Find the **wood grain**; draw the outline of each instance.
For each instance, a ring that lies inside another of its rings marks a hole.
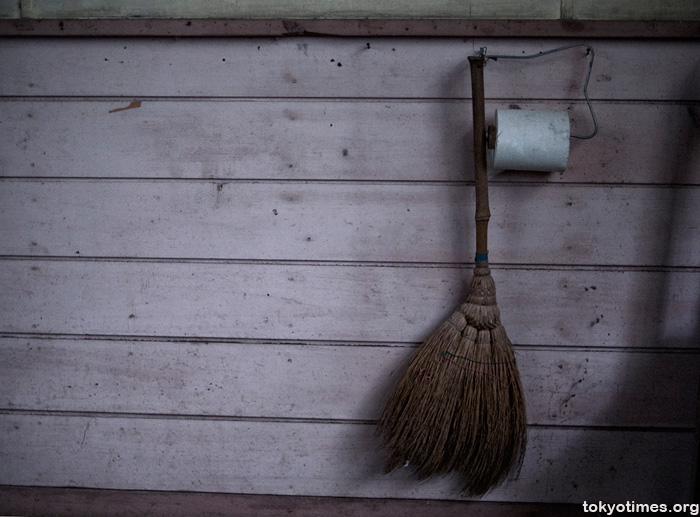
[[[473,220],[473,186],[382,184],[313,184],[303,183],[116,181],[0,181],[1,216],[0,255],[63,256],[120,257],[306,260],[380,262],[471,263],[474,251]],[[492,186],[491,254],[493,262],[514,263],[584,265],[699,266],[700,244],[694,237],[700,224],[700,188],[665,188],[583,187],[569,188],[516,185]]]
[[[0,273],[0,329],[5,332],[20,332],[144,336],[187,336],[236,338],[392,342],[420,342],[462,302],[471,274],[470,268],[438,267],[383,267],[379,265],[336,265],[172,262],[164,261],[60,261],[35,259],[31,260],[4,260]],[[515,344],[609,347],[696,347],[700,285],[693,271],[579,270],[565,268],[537,269],[505,267],[493,269],[504,326]]]
[[[49,101],[38,100],[0,100],[4,123],[0,124],[0,141],[5,142],[0,159],[0,176],[33,177],[129,177],[172,178],[362,180],[410,181],[473,181],[471,109],[467,101],[293,101],[173,101],[159,100],[143,101],[140,108],[109,114],[131,103],[122,99]],[[591,141],[573,140],[566,173],[503,173],[492,181],[525,182],[577,183],[700,184],[700,153],[692,143],[698,138],[692,105],[605,102],[594,105],[601,133]],[[585,133],[592,127],[586,106],[579,102],[534,101],[488,102],[487,119],[491,124],[496,109],[569,110],[573,132]]]
[[[691,0],[667,0],[663,2],[659,2],[652,0],[644,0],[633,2],[626,0],[571,0],[572,4],[571,14],[573,18],[591,20],[609,19],[654,20],[696,20],[700,19],[700,4]]]
[[[3,360],[0,364],[0,406],[15,410],[90,412],[291,419],[376,420],[391,388],[416,350],[412,347],[379,345],[333,346],[320,344],[230,343],[196,343],[140,340],[52,339],[0,337]],[[698,389],[697,372],[700,368],[700,355],[685,353],[639,352],[623,350],[535,349],[517,347],[516,354],[526,396],[529,424],[551,425],[693,428],[695,420],[694,400]],[[641,382],[652,375],[665,381],[658,383]]]
[[[530,517],[535,514],[541,517],[571,517],[585,515],[581,504],[570,504],[504,503],[473,501],[405,500],[366,498],[346,498],[225,494],[219,493],[143,491],[105,490],[67,488],[0,487],[0,507],[5,513],[15,515],[52,515],[61,516],[90,515],[94,517],[122,516],[155,517],[189,517],[193,515],[225,515],[235,517],[277,517],[282,514],[294,517],[326,517],[330,515],[341,515],[345,517],[432,517],[437,514],[443,517],[463,517],[466,511],[471,517],[501,517],[505,512],[512,517]]]
[[[296,1],[281,3],[271,0],[240,0],[234,3],[221,0],[199,3],[165,0],[158,0],[145,3],[135,0],[123,0],[117,4],[103,0],[33,0],[25,2],[25,16],[33,18],[90,18],[113,17],[178,18],[219,18],[223,17],[244,18],[385,18],[395,17],[416,18],[430,17],[507,18],[546,19],[559,18],[559,0],[531,0],[515,2],[511,0],[472,0],[457,3],[446,0],[437,0],[417,2],[410,0],[385,0],[379,3],[369,0],[339,0],[331,4],[317,0]]]
[[[0,19],[12,19],[20,17],[20,0],[0,0]]]
[[[455,480],[443,479],[418,483],[404,470],[388,476],[382,473],[383,458],[371,425],[212,420],[134,418],[16,414],[0,414],[0,476],[7,484],[43,486],[47,482],[61,486],[201,491],[263,494],[458,499]],[[693,433],[534,428],[530,431],[528,448],[520,475],[484,497],[486,501],[536,500],[542,502],[579,502],[583,500],[690,501]]]
[[[417,483],[404,471],[384,477],[372,424],[394,379],[417,345],[463,300],[471,274],[472,184],[466,57],[486,45],[490,53],[523,54],[579,40],[523,38],[355,38],[298,37],[241,39],[7,38],[0,41],[0,346],[0,484],[341,497],[460,499],[454,480]],[[492,259],[503,323],[515,344],[530,403],[530,446],[521,476],[489,495],[487,500],[557,502],[645,500],[687,502],[691,499],[698,385],[700,289],[697,234],[700,157],[697,123],[699,40],[598,39],[590,91],[602,124],[599,138],[572,144],[570,170],[563,175],[505,174],[492,186]],[[498,106],[570,109],[576,131],[590,124],[580,99],[588,57],[579,49],[533,61],[490,61],[486,79],[489,113]],[[290,33],[304,27],[287,23]]]
[[[34,18],[103,18],[126,17],[164,18],[307,18],[400,18],[557,19],[561,15],[565,18],[609,20],[700,20],[700,14],[695,3],[688,0],[668,0],[661,5],[650,0],[634,3],[629,0],[617,0],[612,2],[591,0],[558,0],[515,2],[508,0],[489,1],[473,0],[456,4],[445,0],[429,1],[385,0],[378,3],[367,0],[335,2],[331,7],[325,2],[315,1],[279,3],[270,1],[239,1],[234,4],[222,1],[209,2],[205,4],[161,0],[144,3],[133,0],[121,1],[118,5],[104,0],[34,0],[30,1],[24,0],[23,5],[23,16]],[[6,16],[19,17],[19,0],[6,1]],[[567,5],[566,10],[560,4]]]
[[[639,20],[571,20],[571,11],[562,7],[562,19],[531,19],[417,18],[370,18],[352,19],[288,18],[282,19],[242,18],[150,18],[32,19],[28,18],[0,19],[0,36],[39,37],[273,37],[307,36],[378,37],[486,37],[608,38],[658,38],[662,39],[697,38],[700,34],[700,22],[693,20],[656,20],[652,22]],[[565,5],[572,0],[562,0]]]
[[[231,39],[223,45],[216,39],[93,39],[88,46],[80,39],[37,38],[21,40],[7,39],[0,42],[0,95],[13,96],[125,96],[129,98],[155,96],[178,97],[413,98],[463,99],[469,97],[470,89],[466,65],[467,56],[485,45],[492,54],[511,54],[534,53],[572,42],[568,40],[510,39],[378,39],[374,41],[349,41],[331,38],[281,39]],[[692,85],[700,41],[677,42],[645,40],[599,40],[595,42],[596,58],[589,93],[595,100],[699,100],[700,92]],[[588,61],[585,51],[577,49],[534,60],[491,63],[485,77],[486,98],[510,98],[573,100],[581,99]],[[648,74],[649,63],[655,63],[655,74]]]

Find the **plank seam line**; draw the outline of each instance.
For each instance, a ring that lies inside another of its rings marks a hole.
[[[0,20],[0,30],[7,36],[31,38],[42,37],[133,37],[144,39],[223,37],[239,39],[245,38],[320,39],[332,40],[342,38],[371,39],[403,39],[407,37],[437,40],[447,38],[469,40],[489,38],[529,38],[536,32],[541,37],[561,39],[588,39],[620,41],[636,38],[654,41],[668,38],[697,39],[697,22],[691,17],[648,21],[625,18],[619,18],[573,20],[565,14],[570,11],[562,5],[557,16],[548,15],[525,19],[480,18],[466,17],[427,17],[385,16],[339,18],[337,14],[327,17],[293,17],[277,18],[265,17],[183,17],[157,18],[146,16],[134,16],[124,19],[96,16],[80,18],[75,15],[44,18],[11,18]],[[576,21],[580,24],[573,29],[567,27],[566,22]]]
[[[223,258],[204,258],[186,257],[182,258],[156,257],[128,257],[55,255],[51,256],[29,255],[0,255],[0,262],[58,262],[81,263],[91,262],[136,264],[141,263],[191,265],[195,264],[208,265],[242,265],[292,267],[296,266],[303,267],[402,268],[417,269],[473,269],[473,261],[461,263],[370,261],[318,260]],[[580,264],[510,263],[492,262],[489,267],[493,270],[560,271],[613,272],[680,273],[700,273],[700,267],[696,266],[640,265],[604,264]]]
[[[160,96],[131,94],[113,95],[0,95],[0,102],[122,102],[135,99],[144,102],[243,102],[260,103],[264,102],[277,103],[297,102],[302,103],[392,103],[396,104],[423,103],[469,104],[472,97],[344,97],[308,96],[304,97],[292,96],[186,96]],[[694,106],[700,104],[700,99],[661,99],[653,98],[643,99],[621,98],[591,98],[591,102],[598,104],[625,105]],[[586,104],[585,99],[560,97],[542,98],[518,97],[487,97],[487,103],[525,103],[542,104],[557,103]]]
[[[204,345],[216,344],[254,346],[343,347],[388,348],[418,348],[422,342],[378,341],[353,341],[335,340],[293,339],[218,337],[168,336],[91,334],[0,332],[0,339],[68,341],[103,341],[129,343],[158,343]],[[700,355],[700,348],[666,347],[642,347],[568,346],[552,344],[514,344],[515,351],[524,351],[602,353],[610,353],[629,354],[633,353],[648,354],[671,354]]]
[[[81,183],[143,183],[208,184],[218,183],[229,184],[259,184],[284,186],[291,185],[314,185],[335,186],[339,185],[360,186],[377,186],[437,187],[472,188],[475,182],[468,180],[393,180],[314,178],[266,178],[224,177],[191,178],[116,176],[105,177],[95,176],[26,176],[4,175],[0,177],[0,183]],[[521,180],[513,181],[496,179],[488,183],[494,188],[553,188],[565,189],[581,188],[607,190],[619,189],[684,190],[700,188],[700,183],[680,183],[616,182],[603,183],[597,182],[571,182],[536,180]]]
[[[502,512],[509,508],[541,510],[541,508],[580,511],[581,503],[545,503],[484,501],[439,499],[427,497],[416,499],[396,497],[372,496],[356,496],[289,494],[279,494],[270,492],[253,493],[210,491],[154,489],[142,488],[108,488],[62,485],[48,485],[0,484],[0,492],[11,492],[11,498],[18,492],[30,492],[38,497],[72,494],[98,498],[94,500],[99,504],[101,496],[117,495],[121,497],[136,497],[155,498],[162,496],[170,499],[186,500],[190,498],[221,498],[229,501],[248,500],[254,501],[270,498],[277,502],[271,506],[280,509],[280,514],[292,512],[289,506],[279,506],[280,502],[286,505],[288,501],[302,506],[304,514],[308,514],[319,504],[334,504],[338,502],[361,505],[366,502],[381,508],[382,505],[399,503],[409,510],[416,508],[430,507],[435,512],[431,505],[444,505],[466,507],[475,511],[479,509],[499,508]],[[71,515],[84,504],[80,502],[70,507]],[[120,507],[127,508],[128,501],[120,500]],[[230,516],[232,507],[228,506],[223,512]],[[54,504],[52,499],[52,510],[62,507],[58,504]],[[561,513],[557,515],[578,515],[575,513]],[[91,503],[85,503],[87,508],[92,508]],[[555,515],[550,512],[545,515]],[[535,515],[531,512],[527,515]]]
[[[188,421],[209,421],[289,424],[327,424],[376,426],[378,420],[344,419],[263,417],[259,416],[231,416],[196,414],[172,414],[121,412],[63,411],[59,410],[38,410],[0,407],[0,415],[7,416],[22,416],[45,417],[111,419],[171,420]],[[695,433],[695,428],[688,426],[617,426],[581,425],[528,424],[527,428],[546,430],[575,430],[598,431],[637,432],[668,433]]]
[[[320,418],[306,418],[300,417],[294,418],[276,417],[221,415],[197,414],[140,413],[136,412],[116,412],[61,410],[47,410],[0,407],[0,415],[9,416],[19,415],[24,416],[47,417],[94,418],[113,419],[117,418],[132,419],[157,420],[202,421],[240,422],[273,423],[282,423],[297,424],[301,423],[320,424],[376,425],[376,420],[346,419]]]

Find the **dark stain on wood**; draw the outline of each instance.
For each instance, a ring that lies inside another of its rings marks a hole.
[[[109,113],[114,113],[131,109],[141,108],[142,102],[140,101],[132,101],[128,106],[111,110],[110,109]]]

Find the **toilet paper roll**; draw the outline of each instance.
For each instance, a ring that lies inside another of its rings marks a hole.
[[[540,111],[513,109],[511,110],[496,110],[496,133],[495,148],[493,154],[493,168],[503,170],[507,169],[562,172],[566,167],[569,153],[570,123],[568,113],[564,111]]]

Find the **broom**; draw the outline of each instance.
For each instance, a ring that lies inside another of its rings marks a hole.
[[[520,470],[526,446],[526,415],[522,389],[512,346],[500,321],[500,313],[496,304],[495,285],[488,266],[487,229],[490,214],[488,202],[483,71],[485,56],[469,57],[471,73],[474,128],[474,151],[476,175],[476,255],[474,271],[466,301],[432,333],[419,349],[389,397],[378,424],[378,433],[390,451],[386,467],[387,472],[401,466],[409,466],[421,479],[452,472],[462,476],[464,492],[474,496],[482,495],[502,482],[513,468]]]

